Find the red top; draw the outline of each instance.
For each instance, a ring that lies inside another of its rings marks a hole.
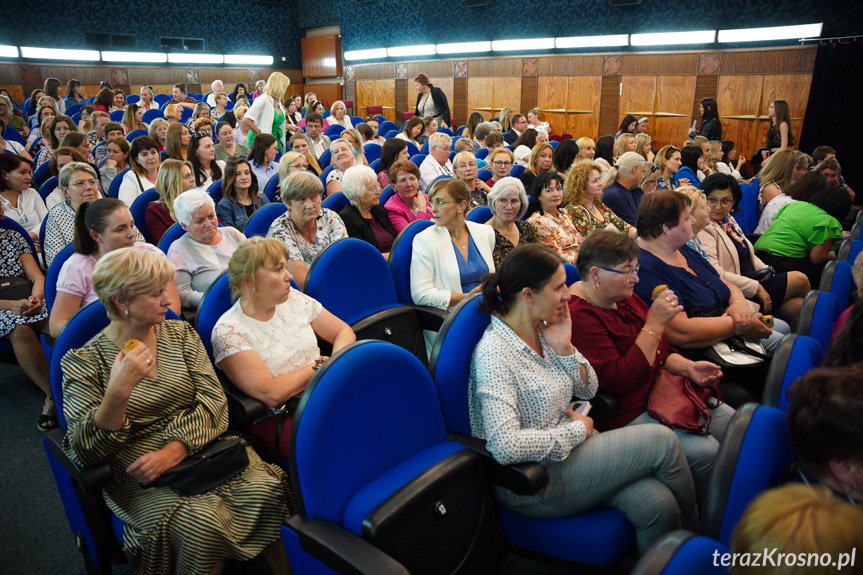
[[[585,356],[596,371],[599,381],[599,389],[620,398],[621,404],[620,412],[611,418],[594,421],[595,428],[604,431],[620,428],[647,411],[648,396],[658,370],[665,365],[668,355],[674,353],[663,336],[658,348],[658,358],[651,367],[640,348],[635,345],[635,340],[638,336],[647,316],[648,308],[636,294],[617,303],[617,309],[608,309],[597,307],[576,295],[570,299],[569,304],[572,320],[572,343]]]
[[[93,107],[95,111],[101,111],[107,113],[108,111],[106,107],[101,105],[94,105]]]
[[[164,234],[175,222],[171,217],[166,207],[158,202],[152,202],[147,208],[145,222],[153,243],[157,245]]]

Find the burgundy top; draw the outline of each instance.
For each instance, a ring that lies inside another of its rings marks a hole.
[[[157,244],[165,233],[175,222],[171,217],[166,207],[158,202],[153,202],[147,207],[145,220],[148,232],[153,243]]]
[[[370,225],[372,232],[373,232],[378,243],[379,248],[382,253],[387,253],[391,250],[395,237],[374,218],[370,218],[365,221]]]
[[[569,301],[572,323],[572,343],[592,365],[599,379],[599,389],[620,398],[621,408],[618,414],[610,418],[594,421],[595,427],[601,431],[620,428],[647,411],[648,396],[657,372],[665,363],[669,354],[674,353],[663,336],[657,351],[658,358],[651,367],[640,348],[635,345],[635,340],[638,336],[647,316],[648,308],[636,294],[617,303],[617,309],[607,309],[594,306],[581,298],[574,295]]]

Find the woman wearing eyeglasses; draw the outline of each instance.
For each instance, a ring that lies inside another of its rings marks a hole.
[[[471,199],[471,207],[482,206],[488,206],[488,201],[487,196],[493,188],[485,182],[477,178],[478,172],[478,166],[475,156],[470,152],[465,151],[459,153],[454,156],[452,164],[455,177],[465,183],[470,191]]]
[[[660,370],[690,379],[697,387],[717,384],[722,375],[720,367],[707,361],[692,361],[673,351],[666,337],[666,328],[683,309],[677,294],[668,288],[664,290],[651,302],[643,300],[633,292],[639,281],[639,249],[636,241],[625,234],[599,229],[584,240],[581,246],[576,264],[582,280],[570,286],[569,308],[572,320],[572,342],[596,370],[600,390],[619,398],[622,406],[613,417],[595,420],[595,427],[602,432],[645,424],[659,424],[648,413],[648,396]],[[703,504],[718,449],[734,411],[725,404],[711,406],[710,435],[694,435],[682,430],[674,430],[685,452],[695,484],[697,499]]]
[[[488,196],[488,204],[493,216],[487,223],[494,229],[495,237],[495,246],[493,254],[496,272],[500,270],[503,262],[507,255],[518,246],[536,242],[536,237],[531,224],[520,219],[527,209],[528,201],[524,186],[520,180],[512,177],[508,177],[503,179],[494,186]]]
[[[713,266],[723,279],[739,288],[748,299],[758,301],[764,314],[777,313],[791,325],[792,330],[796,329],[796,321],[805,296],[810,291],[810,284],[805,274],[797,271],[775,274],[764,274],[767,264],[757,257],[753,246],[746,237],[731,214],[743,197],[739,185],[734,177],[719,173],[708,176],[699,188],[705,194],[710,213],[710,221],[698,235],[704,251]],[[768,276],[759,278],[759,274]]]
[[[488,163],[493,175],[485,183],[492,188],[496,182],[510,175],[514,162],[514,156],[511,151],[504,147],[500,147],[493,150],[488,157]]]
[[[389,256],[390,250],[397,234],[395,227],[391,223],[388,210],[379,203],[381,190],[373,170],[366,166],[354,166],[345,171],[342,181],[342,191],[350,203],[342,209],[339,215],[344,223],[347,232],[349,236],[368,242],[381,252],[385,258]]]

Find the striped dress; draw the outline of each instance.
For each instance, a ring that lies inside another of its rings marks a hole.
[[[69,424],[64,443],[65,452],[80,465],[93,465],[107,460],[112,470],[113,483],[105,489],[106,503],[124,523],[124,550],[137,574],[206,573],[221,559],[248,560],[258,555],[266,546],[279,538],[279,530],[287,515],[288,481],[282,469],[263,463],[250,446],[248,450],[250,465],[244,472],[207,493],[183,498],[167,487],[142,488],[125,469],[144,454],[161,448],[173,440],[181,441],[194,453],[227,429],[228,417],[226,398],[197,333],[186,322],[171,320],[156,325],[158,377],[143,379],[132,392],[122,427],[114,431],[102,427],[93,420],[105,392],[111,369],[120,350],[101,332],[80,349],[72,350],[62,359],[64,412]]]

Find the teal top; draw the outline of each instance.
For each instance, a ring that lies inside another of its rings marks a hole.
[[[813,247],[823,244],[827,239],[842,240],[843,232],[840,222],[820,208],[807,202],[800,201],[788,204],[780,209],[771,225],[755,243],[755,248],[769,251],[773,256],[793,258],[803,258],[808,257]]]

